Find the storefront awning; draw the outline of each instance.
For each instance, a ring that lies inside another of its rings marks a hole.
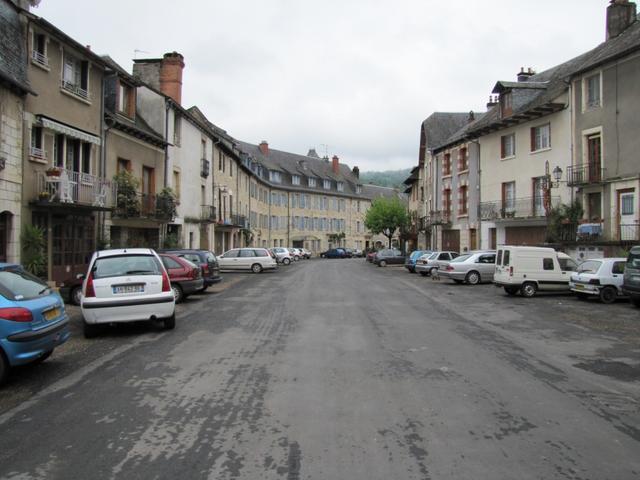
[[[101,141],[100,137],[88,133],[74,128],[43,116],[39,116],[40,123],[44,127],[70,137],[98,145],[100,145]]]

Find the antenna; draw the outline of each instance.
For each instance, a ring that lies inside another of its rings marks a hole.
[[[142,53],[149,54],[150,52],[137,49],[134,49],[134,59],[137,59],[137,55],[138,53]]]

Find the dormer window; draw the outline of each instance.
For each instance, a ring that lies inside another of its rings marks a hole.
[[[344,182],[337,182],[337,189],[339,192],[343,192],[344,190]]]
[[[317,185],[317,183],[316,178],[312,177],[309,177],[308,180],[308,186],[311,187],[316,187]]]
[[[357,194],[361,194],[362,192],[362,186],[360,185],[356,185],[356,192]]]
[[[326,191],[327,190],[331,189],[331,181],[326,179],[323,182],[323,187]]]
[[[281,172],[270,170],[269,173],[269,180],[272,182],[277,183],[281,183],[282,179]]]
[[[299,175],[292,175],[292,184],[295,185],[300,185],[300,181],[301,179]]]
[[[135,96],[134,98],[135,90],[131,86],[119,81],[118,86],[117,110],[119,114],[126,116],[133,119],[135,112]]]
[[[506,117],[511,115],[513,106],[512,105],[512,92],[505,92],[500,95],[500,105],[502,117]]]

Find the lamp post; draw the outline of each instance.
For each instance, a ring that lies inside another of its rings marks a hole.
[[[558,166],[556,166],[551,174],[550,169],[549,163],[547,160],[545,163],[545,174],[542,180],[542,188],[544,196],[543,198],[545,213],[547,217],[549,216],[552,208],[551,201],[551,189],[559,186],[562,176],[563,170]]]

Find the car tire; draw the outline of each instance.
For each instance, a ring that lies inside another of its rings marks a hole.
[[[505,286],[504,289],[507,294],[507,295],[512,296],[516,295],[518,293],[519,287],[517,287]]]
[[[433,276],[433,272],[438,269],[435,267],[428,269],[428,274],[429,276]]]
[[[52,349],[45,352],[32,363],[35,364],[39,364],[43,362],[49,358],[52,354],[53,353],[53,349]]]
[[[284,258],[282,262],[285,265],[289,265],[291,262],[292,261],[288,258]]]
[[[69,295],[70,303],[74,304],[72,305],[80,306],[81,302],[82,292],[82,286],[75,286],[71,291]]]
[[[468,272],[465,278],[466,283],[470,285],[476,285],[480,283],[481,278],[479,272],[475,271],[472,271]]]
[[[96,337],[99,334],[100,330],[100,326],[96,324],[90,324],[85,321],[84,323],[83,321],[83,331],[84,337],[88,339]]]
[[[166,330],[171,330],[175,328],[175,311],[171,316],[163,319],[163,328]]]
[[[615,287],[610,286],[606,286],[601,289],[599,293],[599,297],[602,303],[607,304],[611,304],[615,302],[617,298],[617,291]]]
[[[5,381],[7,376],[10,369],[10,365],[2,349],[0,349],[0,385],[2,385]]]
[[[387,263],[385,260],[381,260],[378,264],[379,267],[386,267]]]
[[[533,282],[526,282],[521,286],[520,290],[523,297],[527,298],[531,298],[535,296],[537,292],[537,285]]]
[[[254,273],[261,273],[263,269],[261,265],[257,263],[256,263],[251,266],[251,271]]]
[[[177,284],[173,284],[172,283],[171,288],[173,292],[175,301],[176,304],[181,303],[186,298],[181,287]]]

